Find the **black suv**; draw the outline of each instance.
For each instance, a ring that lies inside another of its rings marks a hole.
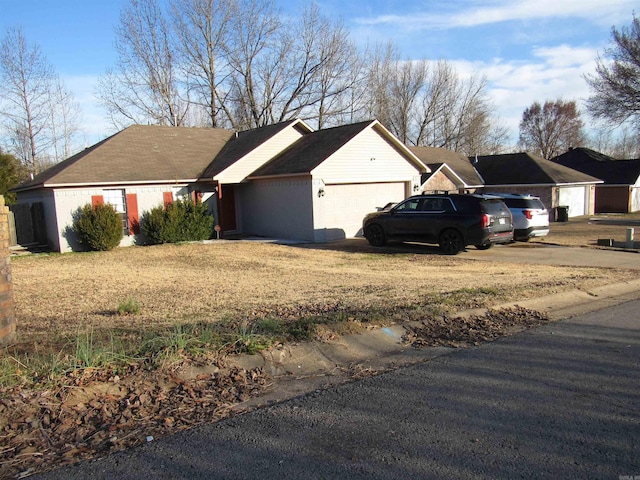
[[[471,194],[434,194],[426,195],[412,196],[390,209],[368,214],[363,221],[363,232],[369,243],[374,246],[383,246],[388,240],[413,241],[438,244],[445,254],[457,254],[468,245],[474,245],[479,249],[486,249],[497,243],[510,243],[513,239],[512,213],[500,199]]]

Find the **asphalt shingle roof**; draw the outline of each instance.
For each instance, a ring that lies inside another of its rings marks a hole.
[[[605,184],[618,185],[634,185],[640,175],[640,159],[622,160],[618,160],[587,148],[575,148],[553,159],[554,162],[584,173],[604,180]]]
[[[252,173],[249,177],[271,176],[309,173],[321,163],[374,122],[373,120],[354,124],[315,131],[304,136],[264,165]]]
[[[445,163],[460,177],[467,186],[478,186],[483,184],[482,180],[467,157],[461,154],[451,150],[443,148],[429,147],[419,146],[421,147],[409,147],[410,150],[434,172],[444,163]],[[430,174],[426,174],[427,179]]]
[[[599,179],[556,163],[528,153],[508,154],[484,156],[478,156],[476,162],[474,157],[469,157],[470,161],[475,163],[475,167],[487,185],[525,185],[532,184],[547,185],[552,184],[601,183]]]
[[[232,165],[237,161],[261,145],[269,139],[287,127],[299,121],[297,119],[249,130],[238,132],[236,136],[232,136],[224,147],[202,174],[202,179],[210,179],[217,175]]]
[[[223,129],[133,125],[53,166],[20,185],[15,190],[22,190],[45,186],[138,183],[193,180],[198,178],[221,150],[234,132]]]

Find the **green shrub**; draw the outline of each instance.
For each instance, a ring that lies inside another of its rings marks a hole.
[[[119,245],[123,237],[123,225],[121,215],[115,211],[114,207],[110,204],[101,204],[94,207],[90,204],[86,204],[85,206],[79,209],[73,223],[73,229],[77,236],[80,243],[91,250],[102,251],[110,250]]]
[[[158,206],[143,214],[141,221],[142,230],[151,242],[155,244],[174,243],[185,241],[200,241],[212,238],[214,219],[207,211],[206,205],[199,203],[195,203],[188,198],[171,203],[165,208]]]

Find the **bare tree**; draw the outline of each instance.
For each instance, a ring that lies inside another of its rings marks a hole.
[[[585,79],[591,88],[593,95],[588,99],[587,108],[593,116],[610,120],[620,124],[629,120],[634,126],[636,130],[640,132],[640,19],[634,16],[632,23],[629,27],[623,27],[619,30],[614,27],[612,31],[613,45],[605,50],[604,57],[597,57],[596,75],[587,75]]]
[[[303,11],[300,18],[291,19],[285,23],[267,0],[246,0],[240,10],[253,13],[236,16],[232,22],[234,33],[228,46],[228,61],[233,70],[231,92],[227,110],[235,128],[251,128],[284,121],[296,117],[317,120],[321,127],[332,118],[349,110],[342,98],[355,82],[358,76],[352,75],[349,62],[353,57],[353,46],[349,41],[347,32],[340,23],[335,23],[322,16],[315,4],[308,5]]]
[[[50,95],[50,129],[53,154],[56,162],[68,157],[72,154],[75,147],[74,140],[77,135],[80,131],[79,126],[81,114],[79,105],[75,100],[71,92],[68,91],[58,76],[54,81]]]
[[[28,44],[24,36],[21,28],[10,28],[0,46],[0,88],[4,100],[2,110],[7,119],[6,129],[15,152],[33,173],[38,173],[40,156],[52,145],[48,130],[50,123],[50,93],[54,75],[53,69],[37,46]]]
[[[520,124],[520,132],[519,143],[521,147],[540,155],[546,159],[550,159],[573,147],[582,145],[585,141],[583,130],[583,124],[575,101],[566,101],[559,99],[555,101],[546,101],[542,106],[537,101],[525,110]]]
[[[223,105],[226,114],[231,119],[233,127],[238,130],[267,125],[274,122],[269,113],[271,109],[270,101],[274,88],[273,77],[277,75],[271,70],[278,67],[283,60],[283,50],[286,50],[289,39],[279,33],[281,23],[271,3],[266,0],[240,0],[240,9],[246,15],[235,15],[231,21],[232,36],[227,45],[227,56],[232,73],[229,102]]]
[[[367,87],[368,93],[368,109],[369,117],[377,119],[386,126],[392,125],[391,113],[392,109],[390,93],[390,87],[395,81],[395,64],[400,61],[397,48],[392,42],[388,42],[384,45],[380,44],[375,45],[368,59],[369,68],[367,77],[368,83]]]
[[[328,125],[335,124],[345,117],[351,118],[360,103],[358,99],[363,82],[364,60],[350,40],[347,30],[339,23],[332,24],[325,20],[321,20],[317,33],[320,40],[320,52],[319,57],[323,59],[322,64],[319,69],[316,92],[317,101],[314,109],[317,113],[317,125],[319,129],[323,128]]]
[[[415,107],[418,101],[420,95],[424,88],[428,71],[428,67],[426,61],[403,61],[395,64],[395,70],[389,94],[391,109],[389,113],[390,127],[404,144],[408,144],[415,118],[416,111]]]
[[[237,2],[233,0],[173,0],[171,4],[174,32],[179,41],[178,46],[182,61],[188,73],[188,89],[194,92],[193,101],[205,109],[210,127],[217,127],[220,123],[219,117],[224,100],[225,84],[230,73],[226,57],[230,33],[230,26],[233,18],[241,14]]]
[[[445,99],[444,105],[440,105],[439,111],[442,119],[435,129],[436,145],[457,151],[466,155],[472,155],[478,153],[495,153],[501,151],[507,138],[507,129],[498,122],[493,105],[486,96],[486,81],[484,77],[472,76],[466,79],[461,79],[454,71],[452,74],[445,73],[444,78],[450,80],[444,84],[442,99]],[[446,72],[450,69],[445,61],[440,67]]]
[[[116,38],[115,47],[118,54],[117,66],[100,79],[97,94],[101,103],[107,110],[112,123],[118,127],[133,123],[152,123],[177,126],[184,124],[189,102],[182,99],[178,86],[179,80],[176,56],[168,21],[157,0],[131,0],[121,13],[120,22],[116,29]]]
[[[383,49],[378,48],[371,64],[369,88],[371,112],[406,144],[440,147],[451,149],[469,155],[480,152],[492,153],[501,149],[501,144],[506,140],[506,128],[497,125],[493,107],[486,97],[486,80],[480,77],[461,79],[451,64],[445,61],[430,62],[424,61],[400,61],[392,44]]]
[[[589,139],[589,145],[595,150],[616,159],[635,159],[640,158],[640,137],[635,130],[627,126],[614,129],[609,125],[603,124],[597,125]]]

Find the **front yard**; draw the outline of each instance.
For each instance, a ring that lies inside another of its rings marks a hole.
[[[393,316],[397,307],[421,309],[427,312],[448,312],[473,307],[489,307],[498,303],[576,288],[584,289],[629,278],[629,272],[531,265],[525,275],[514,266],[466,260],[464,254],[454,257],[431,254],[391,254],[384,251],[358,252],[297,247],[239,241],[225,241],[214,243],[122,248],[109,252],[20,257],[12,260],[18,341],[25,350],[34,344],[42,348],[88,331],[100,338],[100,332],[136,332],[180,324],[232,322],[249,326],[257,320],[267,318],[287,322],[304,315],[321,315],[326,311],[342,313],[362,322],[400,321]],[[117,315],[118,304],[130,298],[136,301],[141,309],[138,315]]]
[[[0,430],[4,442],[0,452],[0,478],[14,478],[139,444],[152,438],[229,416],[237,404],[264,391],[274,382],[263,371],[229,368],[225,360],[228,353],[257,351],[279,342],[335,339],[342,333],[411,320],[426,320],[408,335],[407,344],[462,346],[477,343],[546,320],[532,311],[499,312],[469,321],[453,318],[457,311],[575,289],[585,290],[640,277],[640,270],[577,268],[534,265],[527,266],[475,261],[462,254],[454,257],[438,255],[437,249],[375,249],[361,242],[354,245],[288,246],[246,241],[217,241],[208,243],[120,248],[110,252],[12,257],[12,266],[17,324],[17,343],[0,354]],[[595,245],[598,238],[624,238],[626,227],[590,224],[585,220],[552,225],[552,233],[545,243]],[[186,379],[181,376],[180,365],[201,373]],[[136,305],[131,314],[118,314],[121,305]]]

